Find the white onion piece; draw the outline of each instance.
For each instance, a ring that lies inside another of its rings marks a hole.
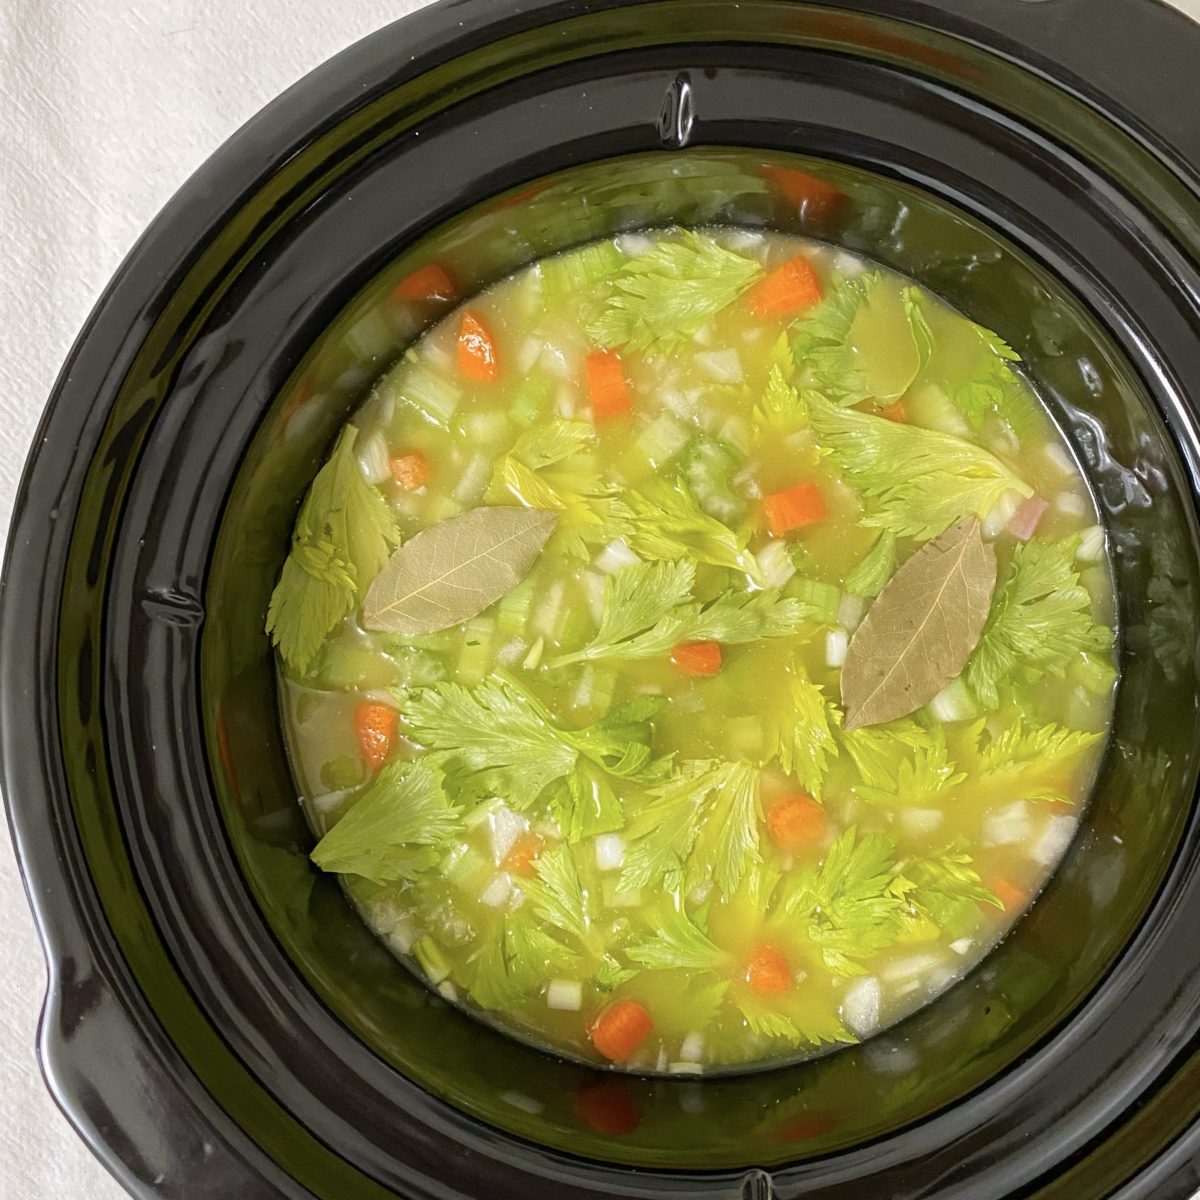
[[[550,982],[547,988],[546,997],[548,1008],[564,1011],[579,1011],[582,1006],[582,985],[579,981],[556,979]]]

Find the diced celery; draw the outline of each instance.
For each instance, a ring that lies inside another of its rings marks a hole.
[[[365,779],[365,765],[359,757],[346,755],[334,758],[326,762],[321,768],[320,774],[322,785],[331,791],[343,790],[359,786]]]
[[[482,889],[495,871],[494,865],[472,846],[458,848],[443,862],[442,872],[446,879],[464,891],[474,894]]]
[[[459,514],[463,511],[463,506],[449,496],[442,496],[435,499],[429,506],[426,519],[430,525],[450,518]]]
[[[557,644],[570,646],[584,643],[592,627],[591,615],[583,604],[572,604],[561,608],[553,636]]]
[[[784,587],[796,573],[796,568],[789,553],[788,543],[774,538],[766,544],[756,557],[764,583],[767,587],[776,589]]]
[[[502,598],[496,609],[496,624],[500,633],[508,637],[516,637],[524,632],[532,606],[535,594],[535,585],[533,576],[528,576]]]
[[[452,492],[453,501],[466,507],[473,507],[481,501],[488,487],[492,474],[492,459],[484,453],[478,453],[469,458],[460,473]]]
[[[1097,696],[1108,696],[1117,682],[1118,673],[1110,663],[1097,656],[1085,653],[1071,664],[1067,674],[1073,681]]]
[[[572,699],[574,707],[579,708],[606,711],[611,707],[618,680],[616,671],[587,662],[583,667]]]
[[[531,647],[522,664],[524,670],[535,670],[540,664],[544,651],[545,643],[544,638],[538,637]]]
[[[489,444],[501,441],[510,433],[509,414],[500,409],[486,409],[473,411],[460,417],[455,424],[472,445]]]
[[[487,615],[470,619],[463,628],[463,640],[456,668],[456,680],[467,687],[477,684],[486,676],[491,663],[496,624],[495,619]]]
[[[598,241],[545,260],[541,264],[543,292],[551,304],[574,297],[578,292],[615,275],[624,262],[624,257],[612,242]]]
[[[443,375],[420,362],[409,362],[402,369],[403,373],[399,376],[398,388],[401,398],[418,409],[430,421],[444,428],[448,428],[461,400],[461,391]]]
[[[566,594],[566,588],[562,580],[556,580],[537,596],[534,607],[532,631],[541,637],[553,639],[562,617]]]
[[[413,953],[431,983],[437,985],[450,976],[451,967],[442,950],[430,937],[426,936],[417,941],[413,947]]]
[[[815,619],[823,623],[832,624],[836,623],[841,599],[841,591],[837,586],[804,577],[798,576],[791,580],[786,589],[787,594],[813,607],[815,611]]]
[[[555,390],[552,381],[542,374],[528,374],[518,387],[511,404],[510,413],[512,420],[522,426],[529,426],[542,416],[550,405]]]
[[[961,677],[954,680],[937,694],[930,702],[929,709],[939,721],[950,723],[973,719],[978,713],[977,704],[965,681]]]
[[[686,446],[691,436],[690,432],[679,423],[674,416],[668,413],[658,417],[645,428],[635,442],[635,449],[651,467],[657,468],[670,461]]]
[[[315,679],[317,685],[333,688],[385,688],[401,682],[399,672],[391,661],[377,652],[376,648],[364,641],[339,638],[326,643]]]

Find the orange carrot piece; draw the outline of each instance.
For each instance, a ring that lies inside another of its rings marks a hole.
[[[531,831],[526,831],[517,838],[502,862],[502,868],[511,874],[524,877],[533,877],[536,873],[536,861],[543,848],[542,839]]]
[[[806,482],[787,489],[767,495],[764,500],[764,510],[770,532],[776,536],[825,520],[828,515],[828,506],[818,486],[812,482]]]
[[[685,674],[700,677],[708,677],[716,675],[722,668],[722,652],[720,644],[714,641],[680,643],[672,650],[671,657],[672,664]]]
[[[631,402],[620,356],[614,351],[597,351],[586,356],[585,363],[587,387],[594,418],[598,421],[611,419],[625,415],[630,410]]]
[[[822,294],[820,284],[809,260],[802,255],[788,261],[770,273],[749,291],[749,301],[753,312],[760,318],[787,316],[809,309],[820,302]]]
[[[797,209],[802,220],[821,220],[834,214],[846,202],[846,195],[828,182],[799,169],[777,166],[767,166],[762,169],[762,175],[773,183],[784,198]]]
[[[878,410],[877,415],[885,419],[898,423],[907,423],[908,417],[906,408],[902,400],[897,400],[892,404]]]
[[[377,772],[392,753],[398,723],[398,714],[395,709],[383,704],[363,701],[357,704],[354,711],[354,725],[361,756],[372,772]]]
[[[776,995],[787,991],[791,988],[793,981],[792,972],[786,958],[776,949],[770,946],[760,946],[752,954],[745,967],[745,978],[750,987],[760,995]]]
[[[589,1031],[592,1044],[599,1053],[613,1062],[623,1062],[630,1058],[646,1040],[654,1028],[654,1024],[646,1008],[639,1002],[632,1000],[620,1000],[609,1005],[597,1016]]]
[[[1005,911],[1011,914],[1023,907],[1028,898],[1027,892],[1017,884],[1005,877],[999,877],[990,882],[990,889],[1001,902]],[[994,906],[986,905],[990,908],[994,911]]]
[[[463,312],[460,322],[457,346],[458,370],[463,377],[479,382],[492,383],[498,378],[499,368],[497,348],[490,330],[478,314],[470,310]]]
[[[412,272],[398,283],[393,290],[393,298],[399,301],[414,302],[449,301],[457,299],[458,290],[454,280],[445,267],[437,262],[432,262]]]
[[[418,450],[394,454],[390,460],[390,468],[393,479],[401,488],[407,491],[417,490],[427,482],[430,474],[430,465],[426,456]]]
[[[785,853],[797,854],[820,842],[826,830],[827,821],[825,809],[810,796],[801,792],[780,799],[768,811],[766,821],[768,834],[774,844]]]
[[[581,1123],[596,1132],[605,1136],[621,1136],[631,1133],[638,1128],[641,1122],[641,1115],[623,1080],[609,1079],[582,1088],[573,1096],[573,1107]]]

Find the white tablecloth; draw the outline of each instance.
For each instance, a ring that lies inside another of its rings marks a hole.
[[[95,299],[140,231],[181,183],[234,129],[294,80],[354,39],[422,5],[428,0],[74,0],[0,0],[0,336],[0,528],[6,531],[22,461],[55,373]],[[91,1158],[48,1098],[37,1072],[32,1043],[44,986],[42,959],[4,832],[0,834],[0,1078],[0,1200],[120,1200],[124,1193]],[[1177,0],[1199,19],[1200,0]]]

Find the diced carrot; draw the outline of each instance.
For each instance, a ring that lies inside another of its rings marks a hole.
[[[573,1106],[577,1116],[584,1125],[596,1132],[606,1136],[619,1136],[628,1134],[637,1129],[641,1122],[641,1115],[624,1081],[617,1079],[608,1079],[583,1087],[574,1094]]]
[[[780,994],[789,990],[793,982],[792,971],[785,957],[775,948],[768,946],[760,946],[752,954],[745,967],[745,978],[750,987],[756,992],[762,995]]]
[[[906,408],[902,400],[898,400],[892,404],[878,410],[877,415],[885,419],[898,423],[907,423],[908,417]]]
[[[769,529],[777,537],[790,531],[824,521],[828,515],[828,507],[820,489],[814,482],[806,482],[787,489],[767,495],[764,500],[764,509]]]
[[[825,833],[827,822],[825,811],[819,803],[806,793],[797,793],[778,800],[769,810],[766,817],[767,831],[773,843],[785,853],[798,854],[819,842]]]
[[[363,701],[357,704],[354,711],[354,725],[361,756],[372,771],[377,771],[389,757],[393,748],[398,722],[398,715],[395,709],[383,704]]]
[[[534,198],[548,189],[550,185],[543,183],[532,185],[506,198],[495,202],[492,206],[493,210],[500,210],[517,206]]]
[[[1024,906],[1028,898],[1027,892],[1014,882],[1005,877],[998,877],[990,882],[990,889],[1001,902],[1006,912],[1011,913],[1015,912]],[[995,911],[993,905],[988,907]]]
[[[457,286],[446,268],[438,262],[432,262],[412,272],[398,283],[393,290],[394,299],[408,302],[451,301],[457,298],[458,292]]]
[[[809,260],[801,255],[788,261],[770,273],[749,291],[749,300],[753,313],[762,318],[786,316],[809,309],[819,302],[822,294],[820,284]]]
[[[768,166],[763,168],[762,174],[775,185],[784,198],[796,208],[801,220],[819,220],[829,217],[841,207],[846,200],[845,194],[824,180],[799,169],[777,166]]]
[[[834,1121],[827,1116],[816,1114],[802,1114],[780,1123],[775,1132],[775,1139],[779,1141],[792,1142],[808,1140],[832,1131],[836,1127]]]
[[[393,455],[390,460],[390,468],[393,479],[403,489],[409,491],[420,489],[427,481],[430,474],[430,467],[427,457],[419,451],[410,451]]]
[[[654,1028],[654,1024],[646,1008],[639,1002],[632,1000],[620,1000],[609,1005],[597,1016],[590,1029],[591,1040],[597,1052],[614,1062],[622,1062],[630,1058],[646,1040]]]
[[[491,383],[498,379],[499,365],[496,345],[490,330],[478,314],[470,310],[463,312],[460,322],[457,346],[458,370],[463,377],[479,382]]]
[[[593,412],[594,419],[598,421],[616,418],[629,412],[631,405],[630,397],[620,356],[614,351],[597,351],[586,356],[585,363],[588,393]]]
[[[722,652],[720,643],[713,641],[679,643],[671,652],[671,661],[679,670],[688,675],[703,677],[715,676],[722,668]]]
[[[511,874],[526,877],[533,877],[536,873],[536,861],[543,848],[542,839],[531,831],[526,831],[517,838],[502,862],[502,867]]]

